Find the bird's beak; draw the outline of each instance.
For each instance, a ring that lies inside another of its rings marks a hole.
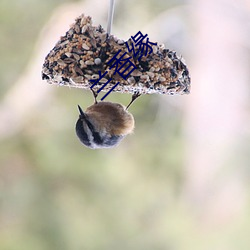
[[[78,104],[78,109],[80,114],[80,118],[86,118],[85,114],[79,105]]]

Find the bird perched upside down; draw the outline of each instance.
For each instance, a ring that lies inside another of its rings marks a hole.
[[[80,114],[76,124],[76,133],[81,142],[86,146],[93,149],[102,148],[109,148],[118,145],[121,140],[127,135],[133,132],[134,126],[134,119],[132,115],[127,110],[123,105],[117,103],[107,102],[95,102],[92,106],[88,107],[84,113],[79,104],[78,107]]]

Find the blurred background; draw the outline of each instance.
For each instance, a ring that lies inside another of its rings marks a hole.
[[[0,250],[108,250],[112,249],[127,250],[223,250],[250,250],[250,87],[250,0],[138,0],[116,1],[113,34],[125,40],[140,31],[149,35],[150,41],[159,43],[183,56],[189,68],[192,81],[191,94],[186,96],[171,96],[149,95],[139,98],[130,109],[136,120],[135,134],[129,136],[115,149],[91,150],[82,146],[75,135],[74,126],[78,117],[77,104],[85,108],[93,103],[91,91],[49,85],[41,80],[41,70],[44,58],[78,15],[82,13],[92,16],[94,24],[106,27],[109,0],[72,1],[68,0],[1,0],[0,5],[0,220]],[[106,100],[127,104],[131,97],[125,94],[112,93]]]

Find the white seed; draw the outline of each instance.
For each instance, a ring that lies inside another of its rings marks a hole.
[[[80,29],[79,25],[75,25],[75,30],[78,35],[80,33]]]
[[[148,81],[149,80],[149,76],[147,75],[143,75],[139,78],[144,81]]]
[[[149,70],[150,72],[154,72],[155,70],[154,66],[153,68],[152,66]]]
[[[123,40],[119,39],[118,40],[118,44],[121,45],[125,43]]]
[[[133,76],[141,76],[142,74],[143,73],[138,70],[134,70],[131,74]]]
[[[68,57],[71,57],[72,53],[68,52],[67,52],[64,54]]]
[[[156,54],[158,49],[157,46],[153,46],[152,49],[153,47],[153,53]]]
[[[74,32],[72,28],[68,31],[69,36],[72,36]]]
[[[91,79],[91,75],[85,74],[84,77],[88,79],[88,80]]]
[[[99,58],[95,58],[94,63],[97,65],[101,64],[101,59]]]
[[[90,49],[88,45],[84,43],[83,42],[82,47],[83,49],[88,50]]]
[[[82,26],[86,24],[87,22],[87,21],[86,17],[85,17],[81,19],[81,24],[80,22],[81,26]]]
[[[101,40],[101,43],[105,42],[107,38],[107,34],[105,33],[104,33],[99,36]]]
[[[84,61],[82,60],[80,60],[80,65],[83,66],[84,65]]]
[[[165,47],[165,45],[164,44],[160,44],[159,47],[160,49],[164,49]]]
[[[162,81],[166,81],[166,78],[164,77],[159,77],[159,81],[164,82]]]
[[[60,60],[57,60],[57,63],[61,66],[66,66],[67,65],[62,59],[58,59]]]
[[[74,53],[73,54],[74,57],[77,61],[80,60],[80,56]]]
[[[106,83],[107,81],[107,79],[106,78],[102,78],[102,80],[101,78],[99,82],[102,83]]]
[[[154,78],[154,73],[149,71],[148,70],[147,74],[151,79]]]
[[[127,80],[129,84],[134,84],[135,82],[135,81],[134,77],[129,77]]]
[[[60,43],[61,48],[62,47],[68,44],[70,42],[67,40],[65,41]]]
[[[83,77],[82,76],[78,76],[76,77],[72,77],[72,79],[75,83],[79,83],[83,82]]]
[[[83,71],[77,66],[75,66],[74,69],[74,71],[80,75],[83,75]]]
[[[86,31],[88,27],[87,25],[84,25],[81,30],[81,32],[83,35]]]
[[[99,75],[95,74],[93,74],[91,78],[94,79],[98,79]]]
[[[84,62],[86,63],[84,64],[89,65],[94,65],[94,62],[90,60],[88,60]]]

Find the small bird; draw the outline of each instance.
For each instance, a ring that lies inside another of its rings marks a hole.
[[[87,147],[92,149],[105,148],[110,148],[118,145],[123,138],[127,135],[132,133],[134,129],[134,118],[132,114],[128,112],[128,109],[135,100],[141,95],[139,92],[135,92],[132,96],[130,103],[126,107],[118,103],[106,102],[98,102],[97,99],[98,93],[91,89],[92,93],[95,101],[93,105],[87,108],[85,112],[82,109],[78,104],[79,113],[80,113],[75,127],[76,133],[80,141]]]
[[[132,115],[126,109],[123,105],[117,103],[107,102],[96,102],[91,106],[87,108],[85,113],[78,104],[78,107],[80,114],[76,124],[76,133],[81,142],[86,146],[92,149],[103,148],[109,148],[118,145],[121,140],[127,135],[133,132],[134,126],[134,119]]]

